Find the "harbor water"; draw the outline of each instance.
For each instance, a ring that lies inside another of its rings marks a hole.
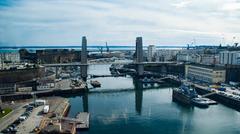
[[[207,109],[203,109],[195,107],[186,107],[172,101],[172,91],[171,84],[169,87],[158,85],[142,85],[136,80],[130,77],[107,77],[103,78],[94,78],[102,84],[101,88],[92,89],[90,85],[89,93],[82,95],[68,98],[70,102],[71,106],[68,116],[71,117],[75,117],[77,113],[85,111],[90,113],[90,130],[80,133],[93,134],[134,134],[132,133],[141,134],[236,134],[240,133],[240,113],[235,110],[224,106],[220,104],[211,106]],[[88,74],[109,74],[109,65],[90,65]]]

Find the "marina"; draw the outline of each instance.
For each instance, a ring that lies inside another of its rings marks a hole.
[[[43,1],[31,0],[0,0],[0,61],[0,134],[147,134],[240,134],[240,32],[239,18],[240,8],[240,0],[220,0],[216,1],[186,0],[178,0],[170,1],[158,0],[153,2],[145,0],[137,1],[120,0],[114,1],[106,0],[102,1],[94,0],[70,0],[66,1],[60,0]]]
[[[221,120],[217,114],[221,112],[221,117],[228,117],[228,120],[224,118],[225,122],[238,123],[238,121],[232,122],[229,112],[234,113],[235,118],[238,118],[238,112],[228,108],[220,104],[216,105],[211,105],[217,103],[204,97],[210,97],[216,94],[211,92],[205,93],[201,95],[192,95],[194,96],[203,97],[204,101],[210,106],[207,109],[197,106],[192,107],[192,100],[185,97],[180,93],[175,91],[176,87],[161,87],[161,83],[158,87],[152,87],[144,88],[145,83],[132,77],[98,77],[90,80],[101,82],[101,87],[89,90],[87,94],[83,92],[77,95],[70,93],[66,98],[66,103],[54,104],[54,101],[50,101],[49,108],[50,106],[49,112],[47,115],[51,117],[54,113],[58,113],[55,115],[62,115],[54,119],[45,118],[41,121],[38,129],[45,131],[52,131],[52,128],[57,128],[53,130],[57,130],[64,132],[70,131],[73,133],[78,133],[78,131],[91,134],[98,133],[106,133],[106,129],[110,132],[117,130],[117,133],[153,133],[153,131],[159,133],[169,131],[176,134],[182,130],[173,124],[177,123],[184,128],[189,128],[184,131],[190,131],[198,134],[210,132],[216,133],[229,132],[236,132],[239,130],[234,128],[224,130],[220,123],[216,128],[210,128],[203,131],[196,131],[194,128],[200,125],[207,127],[209,118],[205,118],[204,125],[201,122],[202,118],[198,118],[198,115],[205,114],[206,111],[201,110],[213,111],[207,115],[215,119]],[[101,74],[106,75],[110,73],[108,69],[110,65],[95,65],[90,67],[89,72],[94,73],[96,66],[102,70]],[[144,124],[147,129],[139,129],[140,124],[133,123],[137,120],[143,122],[155,122],[151,119],[157,119],[159,125],[155,126]],[[177,94],[175,99],[183,101],[183,103],[189,103],[190,107],[186,107],[183,105],[176,103],[172,97],[173,93]],[[130,127],[137,128],[130,131],[118,128],[119,123],[127,125]],[[161,126],[165,121],[170,119],[172,122],[169,127],[163,127]],[[57,129],[59,124],[59,120],[61,120],[61,124],[66,129]],[[80,114],[78,113],[86,113],[82,116],[75,116]],[[195,120],[197,122],[193,124],[191,120]],[[50,126],[52,121],[56,125]],[[186,121],[185,118],[189,118],[190,121]],[[169,117],[169,119],[165,119],[164,116]],[[114,83],[113,81],[118,81],[118,83]],[[190,117],[191,113],[195,115]],[[175,80],[174,76],[171,80]],[[104,126],[108,123],[108,127]],[[175,128],[174,132],[171,128]],[[55,95],[58,95],[62,96],[59,93]],[[169,108],[172,111],[169,113]],[[76,81],[75,86],[78,85]],[[150,110],[152,114],[149,115]],[[177,115],[181,113],[184,115]],[[89,116],[90,112],[92,116]]]

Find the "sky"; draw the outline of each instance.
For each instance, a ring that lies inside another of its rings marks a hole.
[[[104,45],[106,41],[111,45],[134,45],[136,37],[143,36],[144,45],[184,45],[188,44],[199,45],[207,45],[232,44],[240,41],[240,0],[0,0],[0,46],[45,45],[77,45],[81,44],[81,36],[87,36],[89,45]]]

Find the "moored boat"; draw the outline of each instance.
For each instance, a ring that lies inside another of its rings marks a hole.
[[[90,83],[94,88],[97,87],[101,87],[101,83],[100,82],[95,80],[91,80]]]
[[[209,106],[208,101],[204,98],[193,98],[192,101],[193,105],[194,105],[201,108],[208,108]]]
[[[198,96],[197,95],[197,94],[195,90],[191,87],[192,86],[188,84],[184,84],[182,85],[178,88],[173,89],[172,100],[178,102],[179,102],[186,105],[192,105],[192,99]]]

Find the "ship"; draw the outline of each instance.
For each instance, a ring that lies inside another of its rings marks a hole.
[[[91,80],[90,83],[94,88],[99,87],[101,87],[101,83],[100,82],[95,80]]]
[[[192,105],[192,99],[197,97],[197,94],[194,88],[192,88],[192,86],[188,84],[182,84],[179,88],[175,88],[173,89],[172,100],[175,102],[177,102],[190,106]]]

